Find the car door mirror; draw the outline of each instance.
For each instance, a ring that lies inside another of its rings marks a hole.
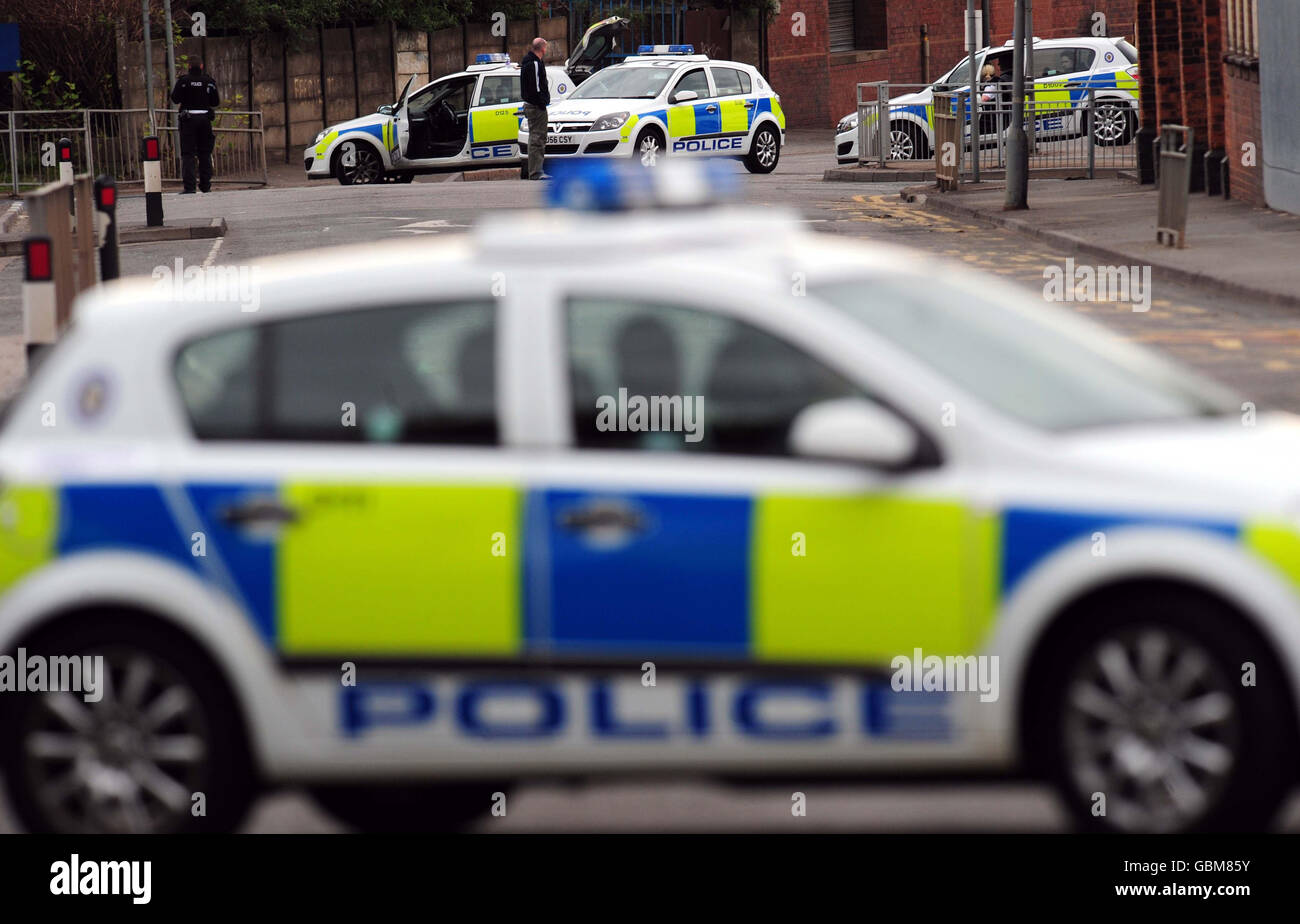
[[[918,435],[912,427],[887,410],[872,402],[857,397],[823,401],[807,406],[796,416],[791,427],[789,441],[792,452],[800,457],[858,462],[881,468],[901,467],[913,458],[918,448]]]
[[[395,110],[392,104],[383,104],[376,109],[378,113],[383,115],[390,116],[394,115]]]
[[[672,102],[678,103],[690,101],[698,99],[699,95],[696,91],[690,90],[682,90],[675,93]]]

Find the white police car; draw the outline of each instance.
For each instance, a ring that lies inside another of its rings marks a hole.
[[[465,235],[297,254],[257,265],[258,311],[219,301],[178,303],[148,279],[112,283],[77,302],[75,321],[9,409],[0,436],[0,654],[0,766],[20,818],[32,830],[163,830],[234,827],[259,787],[306,785],[342,817],[372,828],[464,823],[521,778],[663,772],[726,777],[861,777],[872,772],[1023,771],[1051,778],[1082,823],[1128,831],[1265,825],[1295,779],[1300,653],[1300,420],[1284,414],[1243,421],[1235,401],[1151,355],[997,280],[911,254],[816,233],[771,210],[511,215]],[[93,702],[74,692],[14,692],[14,664],[75,654],[103,656],[107,677]],[[586,201],[617,206],[609,184]],[[656,173],[675,195],[687,184]]]
[[[454,169],[513,166],[520,162],[516,139],[521,103],[519,66],[502,53],[477,55],[476,63],[464,71],[441,77],[410,94],[411,76],[394,104],[382,106],[373,114],[325,128],[304,152],[304,165],[309,179],[335,178],[343,185],[376,183],[386,181],[409,182],[418,174]],[[546,67],[552,98],[563,98],[575,84],[562,67]]]
[[[709,59],[688,45],[645,45],[622,63],[601,70],[561,102],[553,102],[548,109],[546,159],[602,157],[635,158],[645,167],[655,167],[665,155],[721,156],[741,159],[751,173],[769,173],[776,168],[784,141],[785,117],[777,94],[755,68],[742,63]],[[527,156],[528,128],[526,119],[521,120],[518,137],[521,154]]]
[[[1086,105],[1090,87],[1095,95],[1093,135],[1099,145],[1126,145],[1133,140],[1140,115],[1137,50],[1125,38],[1089,37],[1033,40],[1032,85],[1027,87],[1027,100],[1036,113],[1035,130],[1043,138],[1074,136],[1083,132]],[[889,134],[890,159],[926,159],[933,156],[933,94],[937,91],[966,92],[969,88],[969,57],[965,59],[927,88],[890,99]],[[859,128],[857,111],[839,121],[834,144],[839,163],[858,161]],[[1004,45],[987,47],[977,53],[976,73],[991,63],[1000,75],[1012,74],[1012,41]],[[981,145],[995,143],[998,127],[1007,121],[984,118]],[[1005,99],[997,104],[1006,112],[1010,104]],[[969,140],[969,123],[964,135]]]

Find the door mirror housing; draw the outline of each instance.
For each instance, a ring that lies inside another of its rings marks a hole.
[[[846,398],[818,402],[803,409],[794,419],[789,438],[791,450],[800,457],[862,463],[874,467],[887,469],[903,467],[915,457],[919,447],[919,436],[912,427],[889,411],[872,402],[859,398]]]
[[[376,109],[378,113],[383,115],[390,116],[394,115],[395,109],[392,104],[383,104]]]
[[[691,90],[682,90],[675,93],[671,102],[678,103],[695,100],[699,98],[698,92]]]

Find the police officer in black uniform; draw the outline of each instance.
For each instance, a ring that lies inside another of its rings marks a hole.
[[[182,164],[183,194],[195,194],[195,161],[198,161],[198,191],[205,193],[209,192],[212,178],[212,155],[214,144],[212,125],[220,98],[215,81],[203,71],[202,62],[194,58],[189,65],[188,74],[179,78],[171,94],[171,101],[177,105],[179,112],[179,130]]]

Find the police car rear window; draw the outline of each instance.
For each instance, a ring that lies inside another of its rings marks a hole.
[[[179,351],[175,366],[176,381],[195,436],[202,440],[494,444],[498,441],[495,383],[495,313],[492,304],[475,302],[387,308],[330,313],[225,331],[194,340]]]

